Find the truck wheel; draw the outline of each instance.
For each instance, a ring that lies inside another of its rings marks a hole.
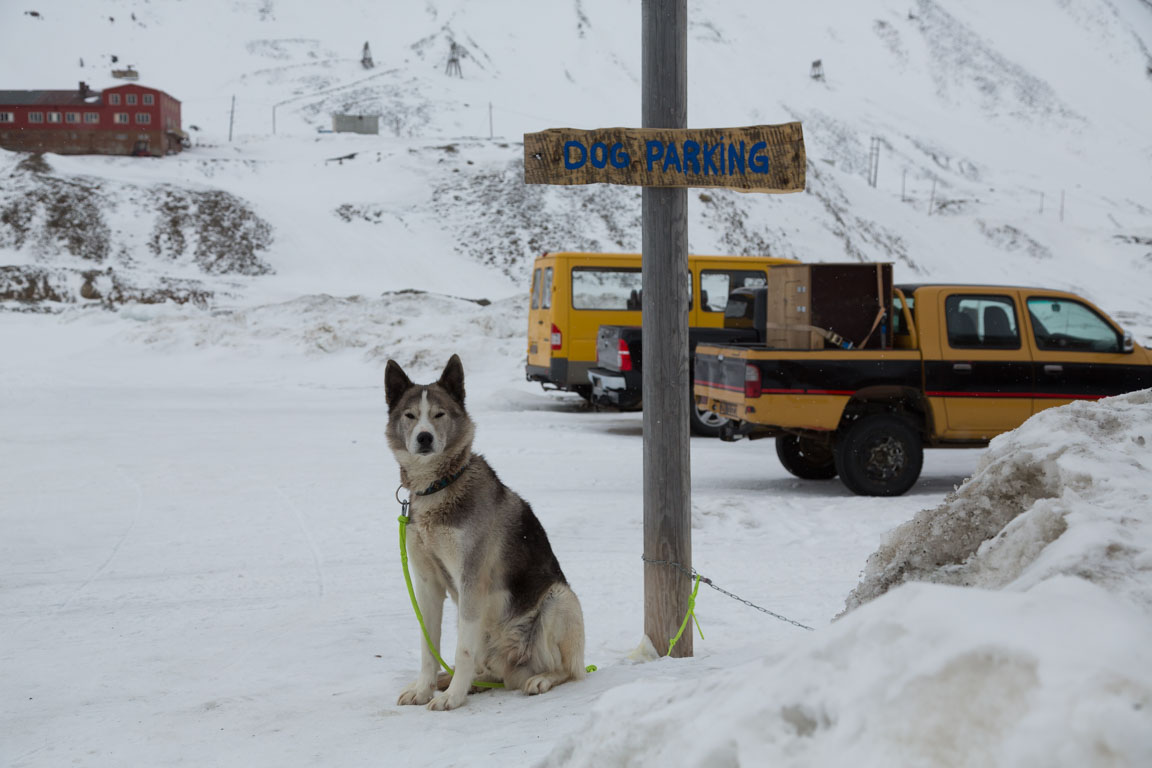
[[[690,431],[695,435],[707,437],[718,437],[723,426],[730,419],[711,410],[698,407],[695,402],[691,402],[689,410],[690,418]]]
[[[914,428],[905,420],[891,414],[875,414],[862,417],[851,425],[837,440],[834,451],[836,468],[843,483],[855,494],[870,496],[895,496],[903,494],[916,482],[922,469],[923,451],[920,437]]]
[[[837,472],[832,448],[812,440],[786,434],[775,437],[778,458],[785,469],[798,478],[809,480],[824,480],[834,478]]]

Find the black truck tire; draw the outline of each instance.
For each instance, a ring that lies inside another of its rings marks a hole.
[[[786,434],[775,437],[777,456],[785,469],[794,476],[807,480],[825,480],[834,478],[837,474],[833,448],[814,441],[793,435]]]
[[[907,420],[891,414],[873,414],[861,418],[850,425],[838,438],[835,445],[835,466],[844,485],[855,494],[869,496],[898,496],[906,492],[917,480],[921,472],[923,460],[923,449],[919,434]]]

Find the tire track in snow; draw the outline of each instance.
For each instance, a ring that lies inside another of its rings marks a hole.
[[[115,544],[107,557],[83,583],[75,589],[67,599],[51,611],[52,614],[65,610],[75,599],[104,574],[117,555],[137,524],[143,505],[143,490],[139,482],[123,471],[120,467],[112,465],[116,473],[135,489],[136,495],[136,507],[132,514],[132,519]]]
[[[283,489],[279,484],[270,483],[270,485],[292,510],[299,528],[312,556],[316,575],[319,597],[323,598],[326,593],[326,588],[322,560],[310,530],[299,507]]]

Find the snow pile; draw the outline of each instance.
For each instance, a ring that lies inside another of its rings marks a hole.
[[[1017,429],[994,440],[974,476],[936,508],[923,511],[891,533],[883,545],[869,558],[862,581],[847,599],[848,611],[905,581],[916,580],[997,589],[1027,589],[1057,574],[1081,577],[1136,600],[1144,609],[1152,609],[1152,476],[1152,389],[1093,403],[1081,402],[1042,412]]]
[[[841,765],[848,754],[856,766],[955,766],[1026,765],[1069,766],[1152,765],[1152,523],[1152,389],[1094,403],[1083,402],[1043,412],[994,442],[972,478],[940,505],[894,530],[868,562],[864,580],[848,599],[849,615],[786,650],[705,680],[637,683],[608,692],[597,704],[586,726],[557,746],[545,764],[583,766]]]
[[[786,653],[724,671],[705,681],[638,683],[610,690],[597,702],[587,723],[555,748],[544,766],[842,766],[1024,766],[1131,766],[1152,764],[1152,620],[1101,588],[1084,581],[1062,577],[1047,582],[1028,593],[995,593],[926,584],[908,585],[855,612]]]

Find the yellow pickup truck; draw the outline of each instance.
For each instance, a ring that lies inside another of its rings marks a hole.
[[[863,348],[835,349],[825,342],[802,349],[774,348],[762,345],[699,345],[696,350],[694,388],[697,405],[729,418],[721,439],[775,437],[778,457],[789,472],[804,479],[829,479],[838,475],[849,489],[860,495],[886,496],[904,494],[920,476],[924,447],[980,447],[997,435],[1015,428],[1037,411],[1079,400],[1093,400],[1152,386],[1152,355],[1092,303],[1071,293],[1039,288],[1004,286],[919,284],[895,286],[891,292],[890,318]]]

